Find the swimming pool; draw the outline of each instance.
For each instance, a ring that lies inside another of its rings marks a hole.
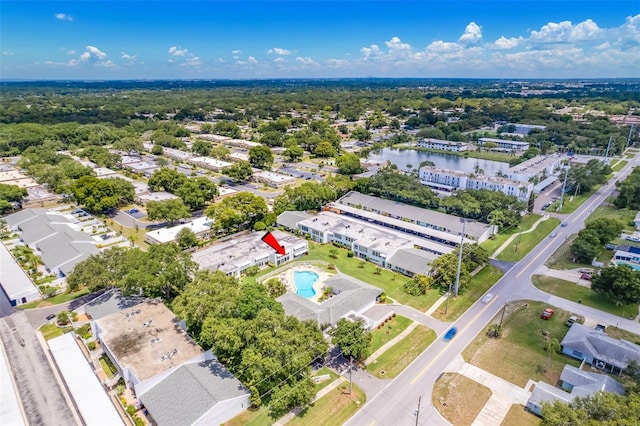
[[[619,266],[620,265],[626,264],[626,265],[631,267],[632,269],[636,271],[640,271],[640,265],[638,265],[622,262],[617,262],[615,263]]]
[[[303,297],[308,298],[314,297],[316,293],[313,288],[313,284],[317,281],[319,277],[316,273],[309,271],[294,271],[294,283],[297,290],[297,294]]]

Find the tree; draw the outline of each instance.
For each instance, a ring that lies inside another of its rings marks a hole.
[[[237,139],[241,137],[241,131],[239,127],[234,123],[229,122],[225,121],[220,121],[215,124],[213,129],[213,133],[220,135],[226,136]]]
[[[197,139],[193,142],[191,150],[195,153],[201,156],[208,156],[210,153],[212,148],[212,144],[209,142],[201,139]]]
[[[622,264],[612,267],[603,268],[600,272],[600,274],[593,277],[591,283],[591,289],[597,293],[605,296],[612,300],[618,306],[631,303],[636,304],[640,303],[640,272],[636,271],[626,264]]]
[[[242,192],[228,197],[208,207],[205,212],[206,216],[212,218],[214,222],[212,227],[217,230],[231,233],[246,229],[252,229],[255,223],[264,219],[268,212],[266,203],[263,198],[247,192]]]
[[[126,137],[117,141],[113,144],[113,148],[119,150],[127,152],[129,155],[141,153],[144,149],[142,141],[138,139],[131,137]]]
[[[115,178],[101,179],[91,176],[83,176],[73,184],[71,190],[77,202],[92,212],[103,212],[114,207],[133,201],[134,195],[134,189],[132,184],[120,178]]]
[[[612,172],[611,168],[606,164],[599,160],[595,159],[590,159],[586,165],[580,166],[572,166],[569,170],[567,180],[567,192],[579,194],[589,192],[594,186],[602,184],[607,181],[607,175]]]
[[[70,320],[70,315],[68,311],[64,310],[60,312],[59,312],[56,317],[57,321],[58,324],[63,325],[69,324]]]
[[[439,256],[439,257],[434,260],[431,266],[432,275],[434,276],[433,284],[444,290],[447,290],[455,285],[458,267],[458,255],[454,252]],[[462,288],[469,284],[470,276],[469,272],[463,261],[463,263],[460,268],[459,288]]]
[[[345,357],[352,357],[359,361],[363,361],[369,356],[370,350],[370,343],[372,339],[371,333],[367,331],[363,322],[359,320],[357,321],[351,321],[345,318],[341,318],[333,329],[329,331],[333,344],[339,346],[342,352]]]
[[[27,190],[16,185],[4,184],[0,184],[0,199],[9,202],[19,202],[28,195]]]
[[[164,191],[173,193],[187,181],[187,176],[173,169],[167,168],[162,168],[155,171],[148,180],[149,187],[154,191]]]
[[[314,154],[318,157],[330,157],[335,156],[336,153],[334,148],[330,142],[329,142],[324,141],[319,143],[316,147],[314,151]]]
[[[274,159],[273,155],[270,149],[266,146],[261,145],[250,148],[249,153],[249,162],[252,166],[257,168],[270,170],[273,163]]]
[[[198,239],[195,233],[191,229],[187,228],[183,228],[177,233],[176,237],[176,241],[179,246],[183,249],[187,249],[196,246],[198,243]]]
[[[276,278],[272,278],[265,283],[269,295],[275,299],[281,296],[287,292],[287,287],[283,282]]]
[[[157,201],[151,201],[147,203],[147,213],[149,220],[156,221],[156,220],[167,221],[171,224],[177,220],[182,219],[191,218],[191,213],[181,199],[169,199],[171,200]]]
[[[223,160],[227,159],[230,153],[229,149],[223,146],[215,146],[213,147],[212,147],[209,154],[211,157]]]
[[[284,151],[283,155],[291,162],[297,162],[301,160],[303,158],[304,152],[303,148],[297,145],[291,145]]]
[[[205,177],[198,177],[194,178],[188,178],[184,183],[173,192],[182,199],[185,204],[192,210],[198,210],[203,208],[206,204],[214,199],[218,194],[218,189],[214,182]]]
[[[163,155],[164,151],[164,149],[162,146],[153,144],[151,151],[151,154],[156,155],[156,156]]]
[[[621,425],[634,425],[640,423],[640,394],[633,392],[626,396],[603,391],[600,391],[584,397],[578,397],[568,404],[558,401],[543,404],[541,413],[543,418],[540,426],[590,425],[616,426]]]
[[[371,139],[371,133],[367,130],[361,127],[356,127],[351,133],[351,137],[359,141],[363,142]]]
[[[431,286],[434,278],[420,274],[416,274],[412,279],[407,281],[403,286],[404,292],[410,295],[415,296],[419,296],[424,295]]]
[[[223,173],[231,178],[241,182],[246,181],[253,173],[250,163],[243,161],[239,161],[230,166],[223,169]]]
[[[360,158],[355,154],[345,154],[336,158],[336,164],[338,168],[338,173],[345,175],[351,175],[355,174],[360,173],[364,170],[360,163]]]

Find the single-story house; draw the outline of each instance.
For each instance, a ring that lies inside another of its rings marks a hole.
[[[608,336],[603,332],[588,328],[578,323],[574,323],[569,330],[561,343],[563,353],[572,357],[582,360],[595,367],[602,370],[619,375],[628,365],[630,361],[634,360],[640,363],[640,345],[621,339],[615,339]]]

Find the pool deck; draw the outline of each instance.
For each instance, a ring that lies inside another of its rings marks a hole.
[[[327,272],[320,267],[313,265],[296,265],[282,272],[279,276],[280,280],[287,286],[288,291],[297,294],[297,289],[294,282],[294,272],[310,271],[317,274],[319,278],[313,285],[315,295],[307,300],[320,304],[318,301],[319,297],[322,296],[325,280],[333,275]]]

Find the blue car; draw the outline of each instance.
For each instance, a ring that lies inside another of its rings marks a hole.
[[[457,333],[457,329],[454,327],[452,327],[452,328],[448,330],[444,336],[444,340],[446,341],[450,341],[456,334]]]
[[[138,209],[133,208],[129,210],[129,214],[130,213],[132,214],[139,213],[139,209]]]

